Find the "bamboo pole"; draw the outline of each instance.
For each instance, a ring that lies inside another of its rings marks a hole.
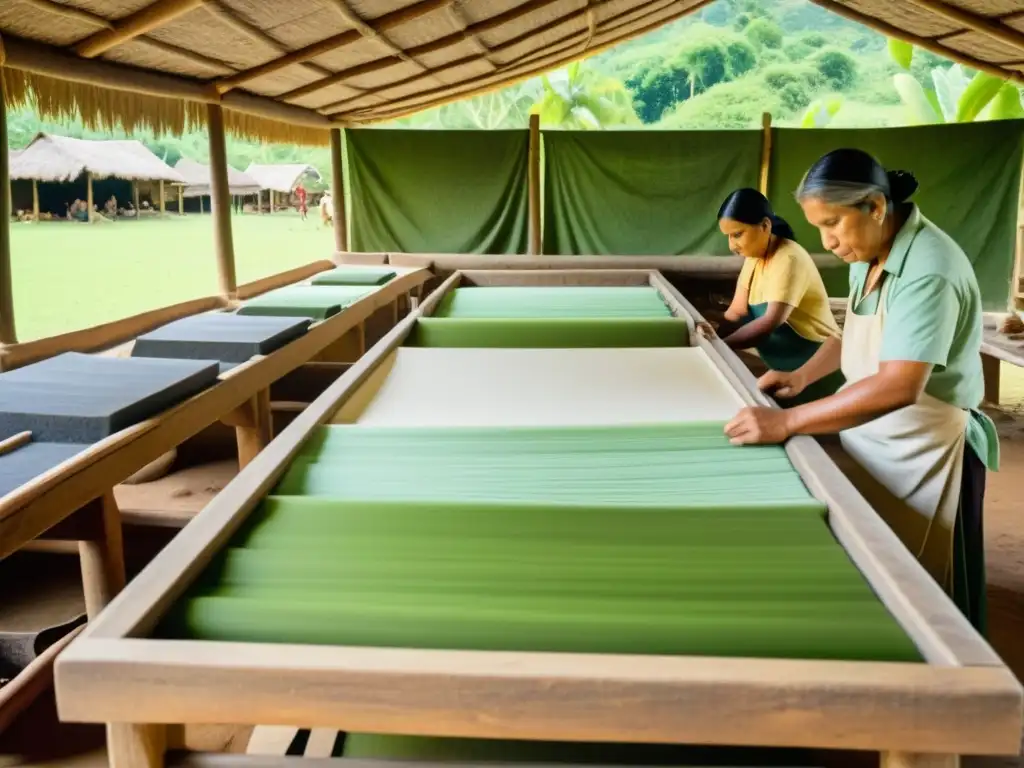
[[[234,258],[231,222],[230,195],[223,111],[219,105],[208,105],[207,112],[210,153],[211,189],[211,207],[214,218],[217,260],[221,294],[230,301],[237,297],[237,284]]]
[[[127,42],[168,22],[202,5],[205,0],[158,0],[123,19],[115,22],[112,29],[104,29],[86,38],[74,46],[75,53],[84,58],[92,58],[101,54],[122,43]]]
[[[132,202],[135,210],[135,214],[137,221],[141,216],[140,201],[139,196],[138,181],[132,181]]]
[[[768,191],[769,175],[772,145],[772,117],[770,113],[766,112],[762,114],[762,151],[760,163],[759,182],[759,190],[763,195],[768,196]]]
[[[1020,51],[1024,51],[1024,34],[1019,31],[996,20],[987,18],[962,8],[958,8],[940,0],[908,0],[910,4],[918,7],[925,11],[939,16],[953,23],[967,28],[972,31]]]
[[[93,181],[91,172],[87,172],[87,221],[91,224],[94,220],[94,198]]]
[[[159,209],[161,216],[166,215],[166,207],[165,190],[164,181],[160,179],[159,184]]]
[[[272,189],[268,190],[269,200],[269,211],[272,215],[275,211],[275,199],[274,201],[275,191]]]
[[[528,165],[528,255],[540,255],[542,251],[541,222],[540,155],[541,148],[540,123],[539,114],[531,114],[529,118]]]
[[[183,204],[184,198],[183,191],[184,187],[181,185],[179,185],[177,190],[178,194],[178,215],[183,217],[184,213],[184,208]]]
[[[336,252],[343,252],[348,250],[348,241],[347,224],[345,218],[345,195],[343,167],[342,142],[343,138],[341,130],[336,128],[331,130],[330,134],[331,148],[331,172],[332,194],[332,219]]]
[[[33,202],[33,215],[34,221],[39,222],[40,218],[40,208],[38,186],[38,180],[34,179],[32,180]]]
[[[17,342],[14,312],[10,241],[11,196],[6,108],[2,76],[0,76],[0,344],[13,344]],[[3,54],[0,50],[0,69],[3,64]]]

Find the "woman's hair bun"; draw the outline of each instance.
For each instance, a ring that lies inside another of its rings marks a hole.
[[[897,204],[906,202],[918,189],[919,184],[913,173],[907,171],[897,170],[886,171],[889,185],[890,199]]]

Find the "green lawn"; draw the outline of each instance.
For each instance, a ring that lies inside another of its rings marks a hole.
[[[90,225],[74,222],[11,223],[12,263],[16,322],[19,341],[27,341],[122,318],[155,308],[218,292],[212,216],[196,214],[180,217],[172,214],[163,219],[156,217]],[[304,223],[294,211],[271,215],[241,214],[232,217],[237,275],[240,284],[332,255],[333,237],[313,210]]]

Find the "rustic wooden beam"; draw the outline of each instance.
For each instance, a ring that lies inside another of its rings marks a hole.
[[[530,114],[529,119],[528,165],[528,253],[533,256],[542,254],[541,209],[540,163],[541,145],[540,120],[539,114]]]
[[[937,15],[951,22],[965,27],[969,30],[990,38],[1018,50],[1024,51],[1024,33],[1003,24],[996,20],[991,19],[961,8],[950,5],[942,0],[907,0],[910,4],[930,13]]]
[[[231,205],[226,152],[226,140],[222,108],[216,104],[207,105],[207,118],[210,154],[211,192],[211,205],[214,221],[220,295],[230,301],[237,297],[237,284],[231,221]]]
[[[1024,84],[1024,73],[1005,70],[997,65],[977,59],[937,43],[930,39],[918,36],[869,16],[832,0],[809,0],[818,6],[889,37],[899,39],[948,59],[952,60],[967,66],[1019,84]]]
[[[343,252],[348,250],[347,235],[347,223],[345,219],[345,192],[343,170],[342,141],[343,137],[340,129],[336,128],[330,131],[332,196],[332,219],[335,247],[335,252]]]
[[[365,38],[376,42],[389,50],[391,54],[402,61],[413,65],[425,72],[429,72],[429,68],[424,65],[406,52],[403,48],[391,41],[383,31],[377,29],[353,10],[345,0],[324,0],[332,8],[351,26]],[[450,1],[446,4],[451,7]]]
[[[114,22],[106,18],[86,10],[48,0],[19,0],[22,4],[30,6],[42,11],[60,16],[66,19],[89,24],[109,30],[115,29]]]
[[[312,110],[281,103],[268,98],[243,92],[228,94],[222,97],[206,82],[198,80],[115,64],[101,60],[87,60],[57,48],[13,37],[5,37],[4,42],[7,58],[6,66],[61,80],[86,84],[109,89],[202,103],[221,103],[225,108],[272,120],[328,130],[333,125],[331,120]]]
[[[203,4],[204,0],[157,0],[151,4],[128,16],[114,23],[113,28],[101,30],[76,44],[73,50],[84,58],[93,58],[125,42],[129,41],[189,12]]]
[[[3,90],[3,78],[0,76],[0,344],[14,344],[17,340],[15,327],[11,259],[10,232],[11,207],[12,203],[9,167],[8,136],[6,113],[6,101]],[[4,64],[4,47],[0,43],[0,69]]]
[[[769,176],[772,142],[772,117],[770,113],[766,112],[762,114],[762,150],[760,162],[759,179],[759,190],[763,195],[768,196],[768,190]]]
[[[215,85],[219,92],[224,93],[243,83],[336,50],[364,39],[363,34],[357,30],[348,30],[286,54],[256,67],[216,81]],[[420,0],[420,2],[383,15],[373,20],[372,26],[378,33],[382,33],[432,12],[447,5],[453,0]]]

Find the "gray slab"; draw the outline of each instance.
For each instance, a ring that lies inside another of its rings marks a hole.
[[[4,496],[34,478],[58,465],[89,447],[88,444],[70,443],[30,442],[25,445],[0,457],[0,496]]]
[[[218,361],[144,358],[119,358],[71,353],[67,353],[26,367],[0,374],[0,440],[23,431],[31,431],[36,442],[92,443],[157,414],[216,383],[220,367]]]
[[[170,323],[138,338],[134,343],[132,357],[216,360],[229,363],[241,363],[256,355],[266,355],[278,349],[306,332],[311,322],[309,318],[249,316],[232,313],[211,313],[186,318]]]

